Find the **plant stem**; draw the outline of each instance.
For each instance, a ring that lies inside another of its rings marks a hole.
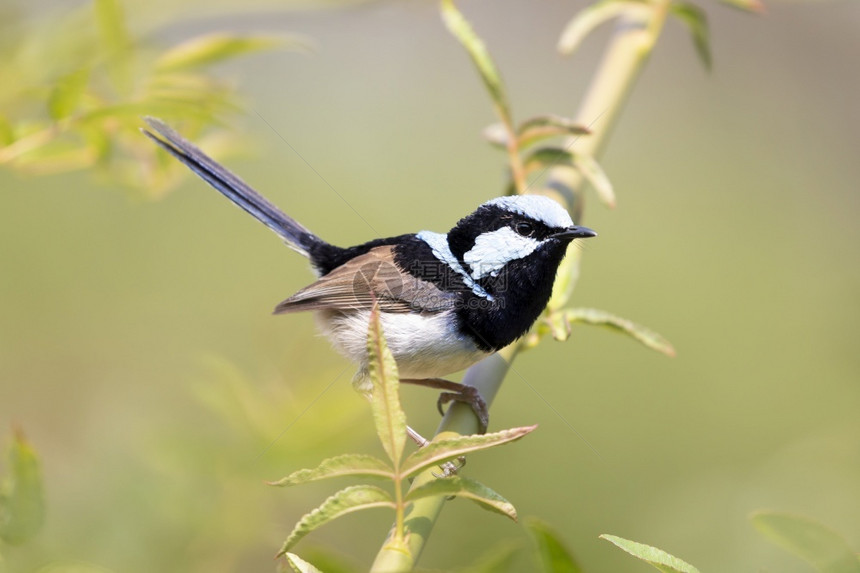
[[[636,10],[620,18],[605,54],[577,115],[577,122],[590,126],[591,135],[566,142],[565,146],[578,152],[597,157],[602,150],[631,89],[653,48],[664,24],[670,0],[660,0],[649,10]],[[407,511],[405,524],[408,531],[406,542],[410,555],[389,547],[389,542],[396,533],[396,528],[391,531],[385,544],[378,554],[371,571],[375,573],[390,573],[410,571],[419,558],[446,499],[442,497],[417,499]],[[489,407],[498,392],[511,363],[519,351],[519,344],[515,343],[470,368],[462,382],[476,387]],[[542,192],[570,202],[575,192],[580,194],[585,181],[580,173],[569,169],[553,168],[548,175],[546,187]],[[477,433],[479,423],[468,405],[456,403],[451,406],[441,422],[436,435],[446,432],[464,435]],[[412,488],[417,487],[435,478],[431,470],[416,476]]]

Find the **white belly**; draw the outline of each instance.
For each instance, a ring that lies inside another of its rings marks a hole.
[[[452,327],[448,312],[433,314],[381,313],[382,330],[387,343],[397,363],[400,377],[404,379],[410,378],[421,379],[440,377],[465,369],[489,355]],[[339,352],[360,366],[354,383],[361,386],[366,375],[367,357],[366,347],[370,311],[359,311],[344,313],[323,311],[317,313],[322,329]]]

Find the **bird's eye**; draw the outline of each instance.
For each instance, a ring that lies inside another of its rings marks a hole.
[[[514,226],[514,230],[520,235],[524,237],[530,237],[534,232],[534,228],[532,224],[527,222],[517,222]]]

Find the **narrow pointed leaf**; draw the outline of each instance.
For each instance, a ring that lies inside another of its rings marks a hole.
[[[291,486],[335,477],[350,476],[378,478],[393,478],[393,474],[390,466],[381,460],[372,456],[360,454],[347,454],[323,460],[316,468],[299,470],[279,480],[268,483],[273,486]]]
[[[670,5],[670,11],[687,26],[691,34],[697,53],[706,69],[710,71],[712,64],[712,58],[710,46],[709,31],[706,14],[704,10],[693,4],[682,2],[675,2]]]
[[[409,502],[426,497],[447,496],[456,496],[472,500],[484,508],[506,516],[515,521],[517,517],[516,511],[513,505],[497,493],[479,482],[463,476],[450,476],[452,477],[439,478],[410,490],[405,499]]]
[[[767,11],[764,3],[759,0],[719,0],[723,3],[747,12],[758,14],[763,14]]]
[[[544,320],[549,330],[549,332],[555,340],[563,342],[567,340],[571,333],[571,325],[564,312],[557,312],[555,313],[550,313]]]
[[[605,173],[593,157],[574,153],[568,150],[557,147],[544,147],[531,152],[526,158],[524,163],[527,173],[539,170],[543,172],[553,167],[564,166],[578,170],[594,188],[600,200],[609,207],[614,207],[616,203],[613,187]]]
[[[424,470],[465,454],[516,441],[536,429],[537,425],[519,427],[481,435],[453,436],[448,437],[443,434],[433,439],[430,443],[414,452],[405,459],[401,470],[405,476],[412,476]]]
[[[657,548],[621,538],[616,536],[603,534],[599,538],[609,541],[626,552],[650,564],[663,573],[699,573],[698,569],[691,565]]]
[[[568,322],[579,322],[606,327],[628,335],[650,348],[669,356],[675,356],[675,351],[672,345],[659,334],[633,322],[601,310],[585,308],[573,308],[565,311]]]
[[[582,569],[561,541],[555,531],[542,521],[531,517],[526,522],[527,529],[536,544],[536,552],[544,573],[582,573]]]
[[[447,28],[460,42],[464,46],[477,68],[503,122],[509,125],[511,124],[511,117],[508,104],[501,77],[484,43],[476,33],[471,25],[457,8],[452,0],[442,0],[441,5],[442,18]]]
[[[751,517],[753,525],[763,534],[776,544],[811,564],[820,573],[860,573],[860,563],[853,549],[841,535],[821,523],[806,517],[778,512],[758,512]]]
[[[573,53],[587,36],[595,29],[605,23],[631,10],[641,10],[646,9],[646,4],[639,2],[630,2],[619,0],[602,0],[583,9],[569,22],[563,31],[557,46],[558,51],[566,56]]]
[[[130,38],[126,26],[122,6],[119,0],[96,0],[94,4],[96,19],[102,40],[106,48],[111,52],[118,52],[127,48],[130,43]]]
[[[406,429],[406,417],[400,402],[398,373],[395,361],[385,341],[379,316],[378,306],[374,305],[370,320],[367,346],[369,363],[368,369],[372,384],[372,409],[377,432],[383,447],[396,468],[400,464],[407,436]]]
[[[485,128],[482,133],[483,137],[492,145],[501,149],[506,149],[508,145],[509,135],[507,128],[501,123],[493,123]]]
[[[282,46],[288,44],[296,47],[305,46],[300,40],[273,36],[247,36],[223,33],[214,33],[190,39],[172,48],[162,55],[156,63],[156,69],[161,72],[171,72],[188,70],[222,62],[229,59]]]
[[[568,246],[566,255],[559,267],[557,272],[550,299],[547,305],[548,312],[553,312],[560,309],[567,304],[579,279],[581,258],[582,250],[572,243]]]
[[[291,569],[297,573],[322,573],[321,571],[295,554],[289,552],[285,554],[285,558]]]
[[[596,191],[599,199],[608,207],[613,208],[616,206],[616,199],[613,187],[607,175],[593,157],[589,155],[575,155],[574,165],[575,165]]]
[[[18,545],[33,537],[40,529],[44,521],[45,513],[44,496],[40,465],[35,451],[20,432],[16,432],[8,452],[7,474],[0,490],[0,539],[9,544]]]
[[[520,125],[517,132],[520,149],[523,149],[536,143],[546,139],[561,136],[578,136],[587,135],[591,133],[587,127],[577,124],[570,119],[559,116],[548,115],[531,118],[527,120]]]
[[[89,80],[89,69],[83,68],[64,76],[58,80],[48,97],[48,111],[52,119],[57,120],[63,119],[71,115],[77,108]]]
[[[387,492],[375,486],[361,485],[346,488],[336,493],[324,501],[320,506],[301,518],[285,542],[277,556],[283,555],[293,547],[296,543],[313,530],[339,517],[359,510],[382,507],[394,508],[394,503]]]

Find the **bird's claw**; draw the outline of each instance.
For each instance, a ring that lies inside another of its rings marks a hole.
[[[444,392],[440,394],[437,403],[437,408],[441,415],[445,415],[444,406],[450,402],[455,401],[470,405],[479,422],[478,434],[485,434],[488,427],[489,415],[487,405],[476,388],[466,385],[461,385],[459,392]]]

